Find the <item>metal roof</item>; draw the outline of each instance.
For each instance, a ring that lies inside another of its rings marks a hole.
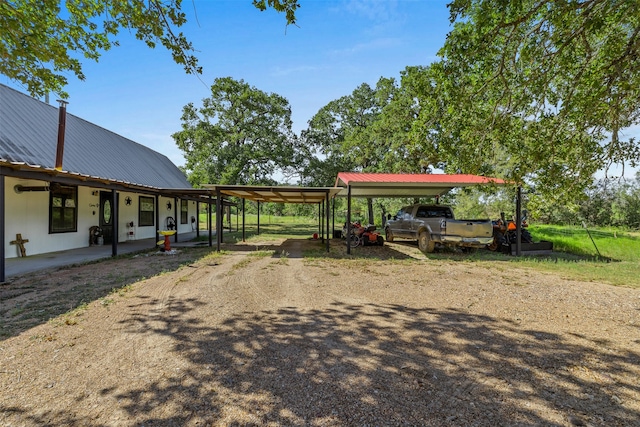
[[[187,189],[192,187],[183,173],[165,156],[151,149],[71,114],[67,112],[63,164],[62,171],[70,176],[87,177],[125,183],[135,186],[171,189]],[[50,173],[54,170],[56,153],[59,109],[0,84],[0,164],[15,168],[24,168]]]
[[[352,197],[407,197],[440,196],[457,187],[463,187],[477,185],[504,185],[508,183],[502,179],[466,174],[406,174],[372,173],[340,172],[337,177],[335,187],[350,187]],[[348,188],[343,188],[337,196],[348,196]]]
[[[325,187],[309,187],[287,186],[262,186],[240,185],[226,185],[204,184],[203,187],[210,189],[216,194],[218,191],[225,196],[230,196],[262,202],[311,204],[323,202],[328,194],[331,198],[343,188]]]

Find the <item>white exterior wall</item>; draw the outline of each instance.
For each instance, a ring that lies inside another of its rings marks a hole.
[[[78,204],[77,209],[78,219],[76,232],[60,233],[49,234],[49,191],[35,191],[16,193],[14,189],[15,185],[32,186],[44,186],[49,184],[42,181],[29,180],[6,177],[5,182],[5,233],[6,237],[5,246],[6,257],[11,258],[19,256],[19,250],[17,245],[10,245],[10,241],[14,240],[18,233],[22,234],[23,239],[30,240],[25,245],[27,256],[37,254],[84,247],[88,246],[89,240],[89,226],[97,224],[98,213],[97,208],[91,208],[90,203],[98,204],[99,198],[91,196],[91,189],[84,187],[78,187]],[[96,213],[95,220],[91,213],[94,209]]]
[[[22,238],[30,240],[25,245],[27,256],[44,253],[80,248],[89,246],[89,227],[99,225],[100,199],[100,189],[78,186],[77,215],[77,231],[73,232],[49,234],[49,191],[23,192],[19,194],[14,191],[15,185],[32,186],[47,186],[47,182],[5,177],[5,249],[6,259],[20,256],[19,246],[8,243],[15,240],[17,233],[22,234]],[[156,225],[140,227],[138,223],[139,213],[139,194],[130,192],[118,192],[119,201],[118,242],[154,238],[156,237]],[[166,230],[166,217],[175,215],[173,198],[160,197],[158,209],[160,214],[160,230]],[[197,215],[194,202],[188,201],[188,224],[180,224],[180,199],[178,199],[178,217],[174,218],[178,228],[178,235],[192,231],[190,217]],[[134,222],[133,236],[129,236],[129,222]],[[172,206],[171,210],[167,210],[166,203],[171,202]],[[126,197],[131,197],[131,205],[126,204]]]

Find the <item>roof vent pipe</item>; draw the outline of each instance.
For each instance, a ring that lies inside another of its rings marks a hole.
[[[69,102],[62,100],[58,100],[60,105],[59,110],[59,119],[58,132],[57,145],[55,165],[55,170],[61,171],[62,169],[64,149],[65,130],[66,120],[66,105]]]

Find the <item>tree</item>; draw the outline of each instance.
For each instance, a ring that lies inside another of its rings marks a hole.
[[[119,44],[114,38],[121,29],[134,30],[136,38],[153,48],[159,43],[169,50],[175,62],[183,66],[187,73],[202,73],[193,47],[184,34],[176,32],[187,20],[186,15],[182,10],[182,0],[132,0],[122,1],[86,0],[66,0],[63,5],[61,1],[17,0],[0,0],[0,73],[27,86],[28,91],[35,96],[41,96],[48,92],[55,92],[65,99],[68,95],[62,90],[67,83],[66,74],[70,72],[83,81],[85,77],[82,71],[82,59],[98,60],[102,53]],[[286,13],[287,24],[296,24],[295,12],[299,6],[296,0],[253,0],[254,6],[261,10],[271,7],[277,11]]]
[[[291,111],[288,101],[279,95],[262,92],[242,80],[237,81],[229,77],[216,79],[211,87],[211,97],[203,99],[202,107],[196,108],[192,102],[183,108],[182,121],[182,130],[172,135],[178,146],[184,153],[189,180],[194,185],[205,183],[236,184],[276,184],[272,177],[276,171],[282,171],[295,166],[304,151],[291,129]]]
[[[429,172],[432,166],[444,168],[446,158],[440,148],[441,138],[441,128],[440,124],[444,111],[437,93],[438,89],[436,78],[437,74],[433,66],[411,66],[402,71],[399,85],[392,79],[380,79],[377,86],[377,97],[382,109],[372,128],[375,141],[387,149],[381,151],[381,157],[378,169],[385,172],[406,173],[422,173]]]
[[[520,182],[529,180],[548,195],[557,195],[560,203],[566,195],[579,193],[591,183],[593,173],[614,163],[630,162],[634,167],[640,159],[640,150],[634,138],[623,140],[624,128],[640,123],[640,17],[637,13],[639,2],[626,0],[526,0],[515,2],[500,0],[454,0],[450,5],[451,19],[455,24],[442,50],[442,88],[450,113],[445,124],[448,134],[457,139],[462,152],[457,161],[468,169],[481,170],[492,165],[491,158],[496,149],[508,154],[509,176]]]
[[[311,147],[315,148],[324,159],[311,162],[309,166],[316,170],[324,170],[323,176],[327,180],[324,185],[334,185],[328,180],[331,175],[335,179],[337,172],[347,170],[372,172],[377,171],[378,164],[388,148],[375,139],[372,131],[372,127],[381,112],[381,106],[375,90],[365,83],[357,87],[351,94],[330,102],[319,110],[309,122],[309,127],[302,135]],[[374,223],[372,201],[368,198],[369,214],[369,222]],[[307,177],[312,174],[307,172]]]

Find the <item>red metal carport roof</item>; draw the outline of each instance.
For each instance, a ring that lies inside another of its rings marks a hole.
[[[430,196],[440,196],[457,187],[463,187],[475,185],[504,185],[508,183],[501,179],[468,174],[406,174],[372,173],[340,172],[337,177],[335,187],[347,187],[340,192],[338,196],[348,196],[348,186],[351,187],[351,197],[407,197]]]

